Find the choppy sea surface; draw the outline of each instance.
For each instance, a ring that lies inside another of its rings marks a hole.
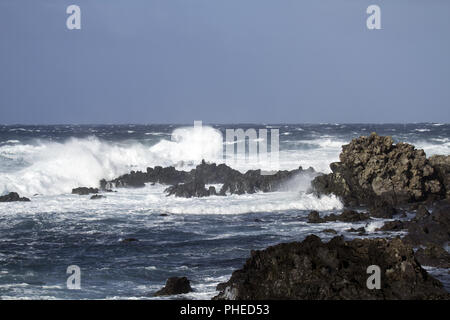
[[[167,278],[173,276],[188,276],[195,291],[191,294],[167,298],[209,299],[216,294],[215,287],[219,282],[226,281],[235,269],[240,268],[253,250],[282,242],[300,241],[313,232],[325,240],[333,237],[322,230],[332,228],[349,238],[356,236],[345,231],[351,227],[365,226],[369,233],[368,237],[378,237],[386,235],[375,231],[385,221],[374,219],[368,224],[329,223],[317,225],[308,224],[306,217],[310,210],[317,210],[324,214],[338,212],[343,206],[336,197],[315,197],[307,192],[312,175],[297,176],[278,192],[189,199],[167,197],[163,192],[166,186],[156,184],[137,189],[120,189],[99,200],[89,200],[89,196],[71,195],[72,188],[83,186],[96,187],[102,178],[111,179],[133,170],[143,170],[147,167],[172,165],[181,170],[190,170],[204,158],[211,162],[223,162],[225,129],[278,129],[280,142],[279,169],[312,168],[319,172],[330,172],[329,163],[338,161],[341,147],[353,138],[373,132],[392,136],[396,142],[408,142],[425,151],[428,157],[434,154],[450,154],[450,124],[420,123],[415,124],[319,124],[277,125],[212,125],[195,128],[191,125],[118,125],[0,126],[0,195],[13,191],[30,198],[32,202],[0,203],[0,299],[151,299],[154,292],[163,286]],[[81,290],[69,290],[66,285],[69,265],[78,265],[81,271]],[[235,168],[242,171],[254,168],[269,169],[269,163],[252,158],[235,163]],[[427,269],[450,289],[449,270]],[[125,238],[135,238],[140,241],[122,242]]]

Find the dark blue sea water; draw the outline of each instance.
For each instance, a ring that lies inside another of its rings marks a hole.
[[[387,236],[374,230],[383,224],[384,220],[374,220],[368,224],[329,223],[309,226],[305,218],[312,209],[325,213],[338,212],[343,206],[335,197],[316,198],[306,192],[312,176],[300,176],[289,183],[283,191],[265,194],[189,199],[166,197],[163,185],[147,186],[141,189],[120,189],[101,200],[93,201],[87,196],[71,195],[72,188],[83,186],[97,186],[101,178],[111,179],[130,170],[144,169],[148,166],[169,165],[188,170],[204,159],[219,162],[224,160],[216,155],[223,146],[221,140],[229,128],[279,129],[280,145],[280,169],[314,166],[317,171],[328,172],[330,162],[337,161],[342,146],[353,138],[373,132],[384,135],[392,135],[395,141],[406,141],[424,149],[427,154],[450,154],[450,124],[380,124],[220,125],[206,126],[199,131],[187,125],[122,125],[0,126],[0,194],[15,191],[32,200],[26,203],[0,203],[0,297],[32,299],[109,299],[148,298],[171,276],[188,276],[196,292],[183,297],[198,299],[208,299],[215,295],[216,284],[229,278],[233,270],[241,267],[252,250],[261,249],[276,243],[300,240],[313,232],[326,240],[331,238],[322,230],[332,228],[350,238],[355,236],[344,231],[351,227],[365,226],[371,237]],[[81,290],[68,290],[66,269],[71,265],[77,265],[81,270]],[[429,269],[450,288],[448,270]],[[238,170],[265,166],[266,162],[236,164]],[[134,238],[140,241],[124,243],[125,238]]]

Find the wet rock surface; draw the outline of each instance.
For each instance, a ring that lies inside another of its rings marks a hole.
[[[84,187],[78,187],[80,188],[76,188],[72,189],[72,194],[85,195],[93,194],[97,194],[99,191],[99,189],[98,188]]]
[[[389,221],[384,224],[381,228],[375,229],[378,231],[400,231],[406,229],[407,227],[408,222],[406,222],[399,220],[395,220],[393,221]]]
[[[183,294],[188,293],[193,291],[190,285],[190,281],[185,277],[172,277],[167,280],[167,281],[165,286],[154,294],[154,296],[159,296],[172,295]]]
[[[429,266],[443,268],[450,268],[450,254],[446,250],[441,247],[435,245],[431,245],[425,248],[421,248],[416,251],[415,255],[420,264],[425,266]]]
[[[332,163],[330,167],[333,173],[316,177],[312,183],[314,191],[318,194],[334,194],[340,197],[346,206],[352,207],[363,205],[369,207],[369,212],[376,217],[389,217],[395,213],[394,208],[402,204],[418,201],[442,199],[447,194],[449,185],[448,175],[450,164],[450,157],[434,157],[427,159],[423,150],[418,150],[412,145],[405,143],[394,144],[392,138],[388,136],[381,136],[373,133],[369,136],[364,136],[354,139],[348,144],[343,146],[339,162]]]
[[[92,200],[104,199],[107,197],[105,196],[96,194],[92,196],[91,195],[90,200]]]
[[[243,174],[238,171],[231,168],[224,164],[217,165],[214,163],[210,164],[203,161],[197,167],[189,172],[178,171],[173,167],[161,168],[163,167],[147,168],[147,172],[132,172],[110,181],[102,180],[100,183],[102,189],[108,189],[116,187],[142,187],[147,183],[158,183],[172,185],[164,191],[169,195],[188,198],[193,197],[203,197],[213,195],[242,194],[251,194],[257,192],[269,192],[278,190],[285,182],[301,173],[314,174],[314,170],[311,168],[304,170],[300,166],[298,169],[289,171],[279,171],[271,175],[263,175],[260,170],[250,170]],[[213,187],[206,188],[206,184],[222,184],[222,188],[218,191]]]
[[[317,211],[312,211],[308,216],[308,222],[311,223],[321,223],[338,221],[345,222],[357,222],[366,220],[370,219],[369,215],[366,213],[361,213],[356,211],[350,210],[344,210],[340,215],[332,214],[329,215],[322,218]]]
[[[350,241],[344,241],[342,237],[336,237],[324,244],[317,236],[311,235],[302,242],[285,243],[270,247],[261,251],[252,251],[251,256],[240,270],[235,271],[228,282],[221,284],[217,288],[221,292],[213,299],[238,300],[294,299],[311,299],[315,300],[330,299],[449,299],[449,294],[443,289],[442,284],[427,273],[420,265],[415,258],[413,248],[399,239],[388,240],[382,239],[357,239]],[[378,265],[381,270],[381,289],[369,290],[366,284],[368,277],[367,268],[372,265]]]
[[[23,197],[19,197],[21,196],[17,193],[15,192],[11,192],[3,196],[0,196],[0,202],[29,202],[30,200],[29,198]]]
[[[407,223],[407,229],[408,233],[405,237],[405,240],[415,245],[427,245],[432,244],[442,246],[449,242],[450,242],[450,200],[444,200],[434,204],[433,209],[431,214],[417,213],[415,218]]]

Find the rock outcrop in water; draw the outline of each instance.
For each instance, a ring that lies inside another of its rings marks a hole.
[[[100,190],[96,188],[80,187],[78,188],[76,188],[72,189],[72,194],[82,195],[97,194],[99,191]]]
[[[417,209],[415,217],[410,220],[399,220],[389,221],[376,231],[399,231],[403,230],[407,231],[407,235],[403,239],[414,246],[443,246],[448,243],[450,243],[450,200],[446,199],[433,204],[431,213],[422,205]]]
[[[362,205],[368,206],[372,216],[379,217],[389,217],[396,212],[394,208],[407,203],[418,201],[443,199],[450,191],[449,180],[450,156],[437,156],[427,159],[423,150],[418,150],[412,145],[405,143],[394,144],[392,138],[388,136],[381,136],[373,133],[369,136],[364,136],[354,139],[347,145],[343,146],[339,162],[332,163],[330,167],[333,173],[316,177],[312,183],[314,191],[318,194],[334,194],[340,197],[346,206],[354,207]]]
[[[218,285],[219,295],[214,299],[247,300],[290,299],[312,300],[335,299],[449,299],[450,295],[444,290],[441,283],[429,275],[420,265],[415,258],[413,249],[400,239],[387,240],[383,239],[357,239],[350,241],[344,241],[342,237],[336,237],[324,244],[317,236],[311,235],[302,242],[285,243],[270,247],[261,251],[253,251],[242,269],[235,271],[228,282]],[[378,265],[381,270],[381,289],[371,289],[367,288],[367,268],[372,265]]]
[[[338,221],[345,222],[357,222],[370,219],[369,215],[366,213],[361,213],[356,211],[350,210],[345,210],[339,215],[331,214],[327,216],[323,217],[320,217],[319,212],[315,211],[311,211],[309,215],[308,216],[308,222],[311,223],[321,223]]]
[[[18,193],[14,192],[10,192],[10,193],[3,196],[0,196],[0,202],[28,202],[31,200],[28,198],[24,197],[20,197]]]
[[[193,291],[190,285],[190,281],[185,277],[172,277],[167,280],[167,281],[165,286],[154,294],[154,296],[159,296],[172,295],[183,294],[188,293]]]
[[[311,168],[304,170],[299,166],[299,169],[288,171],[279,171],[272,175],[265,175],[261,174],[261,170],[249,170],[244,174],[237,171],[224,164],[217,165],[214,163],[210,164],[204,161],[189,172],[179,171],[173,167],[161,168],[163,167],[147,168],[147,172],[132,172],[111,181],[102,180],[100,184],[102,189],[106,189],[116,187],[142,187],[147,183],[159,183],[173,185],[164,190],[170,195],[174,195],[180,197],[203,197],[213,195],[240,194],[249,194],[261,191],[266,192],[275,191],[284,183],[290,179],[301,173],[313,174],[314,170]],[[206,184],[222,184],[222,188],[218,191],[213,187],[206,188]]]

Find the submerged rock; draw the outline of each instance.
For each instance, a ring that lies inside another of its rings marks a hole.
[[[365,228],[363,227],[361,227],[357,229],[351,228],[346,230],[347,232],[358,233],[358,235],[363,236],[361,235],[366,235],[367,233]]]
[[[409,202],[438,199],[444,198],[448,190],[450,157],[434,157],[427,159],[423,150],[416,150],[414,146],[406,143],[400,143],[394,144],[392,138],[388,136],[381,136],[373,133],[369,136],[364,136],[354,139],[348,144],[343,146],[339,162],[332,163],[330,167],[333,173],[316,177],[312,182],[313,190],[318,194],[334,194],[340,197],[346,206],[353,207],[363,205],[368,206],[372,215],[376,217],[390,217],[394,213],[393,208]]]
[[[10,192],[10,193],[3,196],[0,196],[0,202],[28,202],[31,200],[28,198],[24,197],[20,197],[18,193],[14,192]]]
[[[154,296],[175,295],[188,293],[193,291],[190,285],[190,281],[185,277],[172,277],[167,280],[167,281],[165,286],[154,294]]]
[[[317,236],[311,235],[302,242],[285,243],[270,247],[261,251],[253,251],[242,269],[235,271],[228,282],[219,285],[218,290],[222,291],[213,299],[240,300],[295,299],[321,300],[326,299],[449,299],[450,295],[444,290],[442,284],[427,273],[416,260],[412,248],[399,239],[388,240],[382,239],[357,239],[350,241],[344,241],[342,237],[336,237],[324,244]],[[367,268],[375,264],[381,268],[381,289],[368,289],[367,284],[368,277]]]

